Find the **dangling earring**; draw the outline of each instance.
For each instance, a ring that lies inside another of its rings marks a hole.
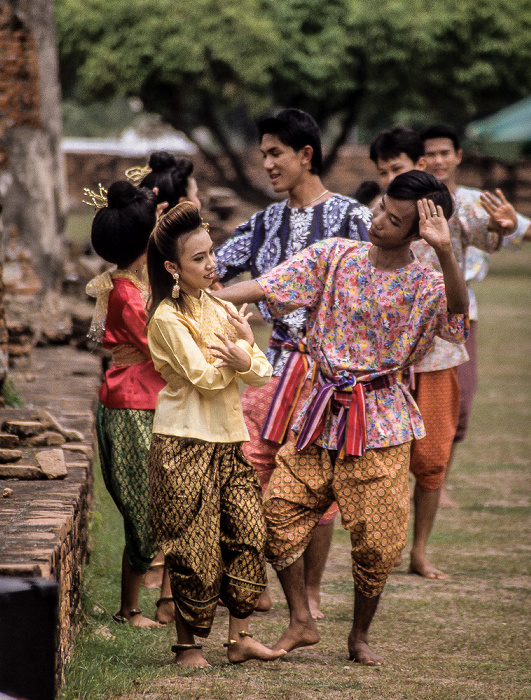
[[[172,298],[176,299],[179,297],[180,293],[179,279],[179,275],[177,271],[176,270],[173,274],[173,278],[175,279],[175,283],[172,289]]]

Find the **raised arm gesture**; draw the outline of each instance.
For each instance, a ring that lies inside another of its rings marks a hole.
[[[425,199],[417,201],[417,206],[419,214],[419,233],[420,237],[427,241],[437,252],[438,248],[452,250],[450,232],[447,221],[440,206],[436,207],[433,201]]]
[[[496,231],[502,236],[509,235],[515,232],[518,224],[517,215],[515,209],[506,199],[501,189],[495,189],[496,196],[488,191],[483,192],[480,196],[481,205],[490,217],[489,228]]]
[[[436,205],[431,200],[423,199],[417,202],[419,217],[419,235],[433,247],[439,260],[444,279],[447,302],[447,308],[450,313],[466,313],[468,309],[468,293],[465,281],[454,254],[452,246],[449,228],[441,207]]]

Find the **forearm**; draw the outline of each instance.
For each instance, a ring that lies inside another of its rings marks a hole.
[[[460,314],[467,313],[469,304],[468,293],[466,283],[462,272],[458,264],[455,256],[451,248],[446,248],[443,250],[436,250],[443,276],[447,301],[447,308],[449,313],[456,314]]]
[[[251,303],[264,300],[266,296],[259,283],[255,280],[249,280],[241,282],[235,284],[213,292],[213,295],[222,300],[229,301],[238,306],[244,303]]]

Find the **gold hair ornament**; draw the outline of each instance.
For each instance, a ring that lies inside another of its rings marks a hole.
[[[99,188],[99,192],[95,192],[85,187],[83,190],[84,196],[88,197],[92,201],[87,201],[83,200],[83,204],[84,203],[97,209],[107,208],[108,204],[108,191],[99,182],[98,186]]]
[[[133,167],[125,170],[125,175],[126,179],[137,185],[141,182],[143,178],[153,171],[148,165],[143,167]]]

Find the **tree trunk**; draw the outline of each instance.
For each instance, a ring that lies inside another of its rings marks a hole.
[[[13,227],[18,230],[21,240],[31,251],[35,269],[41,279],[44,293],[49,289],[59,289],[62,277],[63,251],[63,231],[66,208],[66,192],[61,144],[62,129],[53,0],[0,0],[0,52],[7,57],[0,72],[0,77],[8,92],[7,105],[2,105],[6,118],[0,125],[0,131],[5,147],[0,163],[0,172],[4,185],[2,194],[4,227],[8,234]]]

